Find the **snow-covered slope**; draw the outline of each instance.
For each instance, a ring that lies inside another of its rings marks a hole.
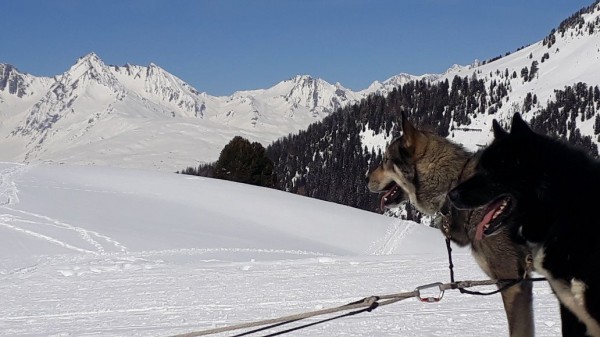
[[[0,255],[4,257],[19,257],[50,254],[84,254],[98,255],[131,251],[182,249],[261,249],[279,251],[304,252],[308,255],[357,255],[373,252],[371,246],[395,225],[395,220],[351,208],[296,196],[281,191],[222,181],[159,172],[80,166],[48,165],[35,166],[10,164],[0,164],[1,185],[0,194],[3,233]],[[392,247],[388,252],[400,252],[407,247]],[[429,228],[420,229],[416,232],[430,233]]]
[[[554,43],[548,43],[547,38],[494,61],[480,65],[465,67],[454,67],[438,79],[451,81],[454,76],[469,77],[475,76],[484,80],[488,93],[493,82],[506,84],[509,89],[508,97],[493,115],[479,113],[466,128],[457,128],[453,134],[453,139],[473,149],[477,149],[478,145],[485,144],[489,141],[492,119],[498,119],[506,125],[510,125],[510,119],[515,112],[521,112],[528,121],[550,102],[555,100],[554,90],[563,90],[566,86],[572,86],[579,82],[585,83],[589,86],[596,86],[600,84],[600,4],[596,4],[589,12],[581,15],[581,23],[550,34]],[[527,113],[524,108],[524,100],[528,93],[537,96],[537,104]],[[520,73],[525,69],[530,70],[535,61],[538,69],[535,76],[529,80],[524,80]],[[577,125],[584,135],[593,135],[590,125],[594,121],[582,123],[578,120]],[[516,78],[512,77],[513,73],[517,74]]]
[[[600,2],[573,15],[540,41],[503,56],[487,62],[476,61],[468,66],[454,65],[443,74],[429,78],[433,83],[447,81],[451,87],[454,77],[482,80],[487,93],[486,99],[488,107],[483,112],[476,107],[474,113],[469,115],[470,123],[451,121],[449,138],[475,151],[491,141],[492,136],[491,129],[493,119],[498,119],[502,125],[509,126],[514,112],[520,112],[528,122],[550,103],[555,101],[555,90],[563,90],[568,86],[573,87],[580,82],[586,84],[587,88],[600,86]],[[579,111],[579,118],[565,123],[575,123],[574,128],[580,129],[582,136],[591,136],[592,141],[600,145],[599,139],[594,132],[594,118],[583,118],[584,111]],[[369,148],[383,148],[393,135],[388,137],[368,128],[362,135],[363,145]],[[495,95],[500,83],[507,89],[507,95],[498,103],[491,103],[491,95]],[[528,94],[536,97],[536,101],[528,112],[525,108],[524,101]],[[534,62],[537,69],[534,76],[523,77],[522,72],[530,73]],[[594,103],[592,116],[597,115],[600,105]],[[429,111],[420,111],[419,113],[429,113]]]
[[[447,261],[443,236],[435,229],[342,206],[273,190],[211,179],[157,172],[85,166],[0,164],[0,336],[164,336],[341,305],[368,295],[412,291],[416,286],[437,281],[448,282]],[[365,314],[295,332],[297,336],[443,336],[508,335],[500,296],[476,297],[448,291],[442,302],[431,304],[408,300]],[[561,333],[557,303],[546,284],[535,284],[536,336],[553,336]],[[456,275],[461,279],[480,279],[485,278],[467,251],[455,248]]]
[[[156,65],[152,63],[147,67],[128,64],[124,66],[114,66],[110,68],[120,83],[128,90],[140,96],[142,99],[150,101],[157,105],[163,105],[166,109],[171,110],[172,117],[178,116],[183,117],[192,117],[201,118],[206,108],[204,100],[207,96],[203,96],[197,90],[173,75]]]

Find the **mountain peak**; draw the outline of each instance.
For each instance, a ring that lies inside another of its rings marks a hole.
[[[20,73],[17,68],[9,64],[0,64],[0,91],[4,91],[6,90],[11,94],[20,97],[24,96],[26,92],[26,87],[24,83],[24,74]]]
[[[154,68],[162,70],[162,68],[156,64],[152,62],[150,64],[149,62],[148,68]]]
[[[458,64],[454,64],[444,72],[443,75],[454,73],[458,72],[462,70],[469,69],[469,67],[467,66],[463,66]]]
[[[343,86],[339,81],[334,84],[334,85],[337,89],[344,90],[349,90],[344,86]]]
[[[172,75],[167,71],[162,68],[156,64],[152,62],[148,65],[147,70],[147,72],[149,76],[155,76],[159,75],[165,77],[171,77]]]
[[[106,72],[107,68],[103,61],[93,52],[79,58],[76,62],[70,69],[68,72],[73,74],[78,73],[84,74],[87,71],[94,71],[98,73]]]
[[[400,73],[400,74],[393,76],[390,78],[384,81],[383,84],[389,84],[387,83],[393,84],[396,86],[400,85],[415,79],[417,76],[412,75],[407,73]]]
[[[17,68],[10,64],[0,63],[0,73],[2,74],[6,74],[14,72],[20,73]]]
[[[73,84],[78,82],[82,84],[90,81],[98,83],[104,86],[109,87],[116,91],[121,91],[121,86],[119,82],[115,77],[107,65],[100,59],[96,53],[91,52],[86,55],[79,58],[73,66],[66,72],[62,76],[58,81],[61,82]]]
[[[80,58],[81,59],[97,59],[99,58],[96,53],[92,51],[92,52],[89,53]]]
[[[100,64],[105,65],[95,52],[91,52],[77,59],[75,65],[84,64]]]
[[[312,76],[308,75],[297,75],[290,79],[295,83],[298,83],[314,81],[315,80]]]

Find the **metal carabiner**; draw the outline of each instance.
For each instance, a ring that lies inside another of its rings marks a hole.
[[[438,282],[434,283],[433,283],[417,287],[415,290],[417,293],[416,298],[417,296],[418,300],[422,302],[433,303],[439,302],[443,297],[444,293],[444,291],[442,287],[444,283]],[[434,288],[436,288],[436,286],[439,290],[439,294],[436,296],[421,297],[421,291],[425,289]]]

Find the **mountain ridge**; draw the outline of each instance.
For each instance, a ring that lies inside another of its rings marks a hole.
[[[0,144],[9,148],[0,159],[10,161],[25,161],[46,160],[124,166],[151,166],[161,169],[175,170],[192,161],[191,155],[198,142],[206,144],[197,159],[207,162],[215,160],[221,148],[236,134],[267,145],[274,140],[300,130],[345,106],[357,103],[369,94],[369,89],[354,93],[339,83],[331,84],[322,79],[306,75],[297,75],[265,89],[238,91],[229,96],[213,96],[198,90],[154,63],[144,66],[126,64],[122,66],[106,65],[94,51],[79,58],[66,72],[50,78],[37,77],[21,72],[12,65],[0,64],[0,111],[13,117],[0,125],[0,136],[8,140]],[[136,163],[85,157],[92,147],[102,147],[98,142],[104,142],[107,149],[122,148],[131,129],[140,131],[144,138],[153,138],[152,145],[136,140],[137,146],[149,151],[153,148],[158,152],[150,162]],[[174,151],[163,149],[172,138],[189,153],[185,159],[182,152],[175,158],[157,161],[161,153]],[[197,136],[188,138],[190,130],[177,130],[177,125],[185,125],[184,129],[200,129],[206,137],[202,140]],[[389,80],[371,87],[376,91],[389,91],[396,83]],[[157,139],[157,135],[165,135],[165,144]],[[103,129],[103,135],[91,130]],[[108,139],[121,139],[117,144]],[[412,75],[405,75],[402,80],[406,80]]]

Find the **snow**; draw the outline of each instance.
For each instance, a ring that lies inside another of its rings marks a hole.
[[[388,144],[393,140],[394,136],[393,134],[386,135],[386,133],[377,133],[376,131],[369,128],[368,122],[365,126],[365,130],[361,132],[359,136],[363,147],[367,147],[368,150],[377,153],[381,151],[382,155],[386,149],[386,144]]]
[[[443,237],[438,230],[388,217],[274,190],[210,179],[152,171],[68,165],[0,163],[0,299],[0,336],[165,336],[337,306],[371,295],[411,291],[417,286],[439,281],[448,282],[447,260]],[[411,299],[367,313],[294,332],[294,336],[435,336],[508,335],[500,296],[478,297],[448,291],[440,303],[428,304]],[[537,336],[554,336],[561,333],[557,302],[546,284],[534,285]],[[457,279],[485,279],[467,249],[454,248]]]
[[[20,98],[0,89],[0,112],[11,117],[0,123],[0,137],[7,140],[0,143],[0,160],[24,162],[47,161],[138,168],[151,168],[171,172],[204,163],[215,161],[224,145],[237,135],[267,145],[281,137],[302,130],[340,108],[356,103],[375,91],[384,95],[394,87],[413,78],[424,78],[405,74],[398,75],[359,92],[354,92],[338,83],[334,85],[308,75],[298,75],[278,83],[270,88],[236,92],[230,96],[219,97],[199,92],[188,84],[156,65],[142,66],[127,64],[123,66],[108,66],[93,52],[79,59],[68,71],[51,79],[22,74],[15,70],[10,79],[28,84],[25,97]]]

